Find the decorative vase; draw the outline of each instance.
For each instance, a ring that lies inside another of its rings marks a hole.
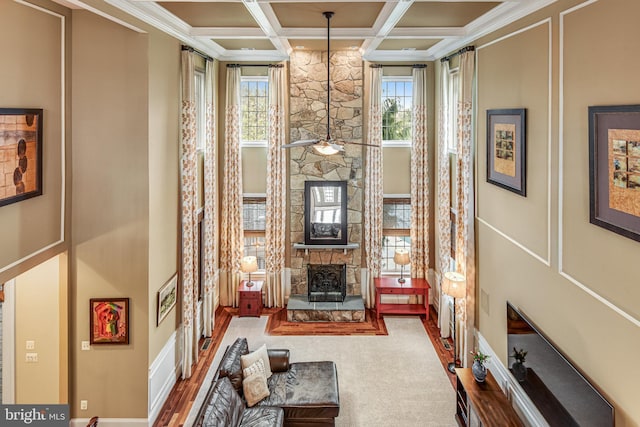
[[[476,381],[479,382],[484,382],[487,374],[487,368],[481,362],[476,360],[473,364],[472,367],[472,372]]]
[[[527,369],[522,362],[514,362],[511,367],[511,370],[514,376],[519,382],[523,382],[526,378],[527,373]]]

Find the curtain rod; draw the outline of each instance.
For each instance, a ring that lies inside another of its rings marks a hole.
[[[282,68],[284,64],[226,64],[227,68],[232,68],[253,67],[263,67],[278,68]]]
[[[404,64],[370,64],[370,68],[374,68],[395,67],[403,67],[422,68],[427,68],[427,64],[408,64],[410,65]]]
[[[186,51],[185,50],[196,54],[208,61],[213,61],[213,58],[189,46],[183,45],[182,44],[181,49],[182,51]]]
[[[452,53],[452,54],[442,58],[441,59],[440,61],[443,62],[451,60],[454,57],[469,51],[474,51],[475,47],[471,45],[463,48],[462,48],[456,52]]]

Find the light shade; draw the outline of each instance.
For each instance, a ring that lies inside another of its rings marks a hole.
[[[315,151],[322,155],[331,155],[336,154],[340,151],[337,149],[331,144],[327,141],[323,140],[318,143],[314,144],[313,147]]]
[[[398,265],[406,265],[410,264],[410,258],[409,251],[406,249],[400,249],[400,248],[395,250],[394,259],[394,263]]]
[[[459,273],[455,272],[446,272],[443,279],[442,284],[442,292],[445,294],[457,299],[466,297],[466,281],[465,276]]]
[[[255,272],[258,270],[257,260],[255,256],[247,256],[241,259],[241,268],[242,272],[246,273],[250,273]]]

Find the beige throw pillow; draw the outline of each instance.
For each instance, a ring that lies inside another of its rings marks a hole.
[[[264,363],[262,359],[260,358],[255,362],[243,370],[243,377],[245,378],[250,376],[253,374],[258,373],[266,377],[265,372]]]
[[[270,391],[269,391],[266,378],[263,373],[258,370],[248,376],[245,376],[243,383],[243,388],[244,396],[248,406],[251,407],[270,395]]]
[[[241,365],[243,369],[247,368],[254,363],[259,359],[263,359],[265,374],[266,378],[270,378],[272,374],[271,370],[270,365],[266,344],[264,344],[253,352],[246,355],[241,356]]]

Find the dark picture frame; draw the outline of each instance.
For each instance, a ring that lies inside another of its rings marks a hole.
[[[517,109],[493,109],[487,110],[487,182],[526,197],[526,109],[521,108]]]
[[[305,181],[305,208],[304,229],[306,245],[347,245],[347,181]]]
[[[129,329],[130,325],[129,308],[129,298],[91,298],[90,303],[90,344],[94,345],[101,344],[129,344]]]
[[[5,171],[13,171],[13,179],[5,183],[4,187],[0,186],[0,206],[4,206],[34,197],[42,195],[43,117],[43,110],[34,108],[0,108],[0,168]]]
[[[640,105],[617,105],[615,106],[592,106],[588,107],[589,131],[589,176],[590,198],[590,223],[594,224],[636,241],[640,241]]]

